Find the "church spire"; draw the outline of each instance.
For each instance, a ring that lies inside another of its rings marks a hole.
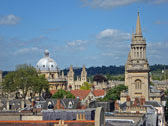
[[[140,22],[139,11],[138,12],[137,20],[136,29],[136,35],[141,36],[142,36],[142,34]]]

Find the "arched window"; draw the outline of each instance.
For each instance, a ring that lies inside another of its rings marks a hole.
[[[141,80],[137,79],[136,81],[135,79],[135,89],[141,89],[142,87]]]

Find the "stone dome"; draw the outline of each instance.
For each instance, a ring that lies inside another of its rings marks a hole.
[[[45,50],[44,54],[45,56],[38,61],[36,65],[36,69],[38,70],[45,71],[54,71],[58,69],[57,67],[57,63],[51,58],[49,56],[49,51],[47,50]]]

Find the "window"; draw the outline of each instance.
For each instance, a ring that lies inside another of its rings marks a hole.
[[[141,82],[142,81],[138,79],[136,80],[135,81],[135,89],[141,89],[142,87]]]
[[[54,79],[54,74],[51,74],[51,78]]]
[[[68,106],[68,108],[72,108],[74,103],[72,102],[74,101],[69,101]]]
[[[45,67],[45,65],[42,66]]]
[[[53,67],[53,65],[50,66]]]

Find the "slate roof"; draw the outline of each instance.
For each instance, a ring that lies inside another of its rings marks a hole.
[[[156,101],[145,101],[145,105],[143,106],[150,106],[157,107],[161,107],[163,106]],[[123,110],[126,110],[127,104],[126,106],[126,102],[122,103],[124,104],[120,104],[120,108]],[[132,100],[131,103],[132,104],[133,104]],[[139,106],[138,104],[137,106]]]
[[[60,100],[61,106],[63,106],[64,109],[77,109],[79,101],[79,99],[72,99],[68,98],[70,99],[60,99],[61,101]],[[57,104],[57,99],[46,99],[46,101],[37,101],[35,105],[35,108],[41,107],[43,110],[47,110],[48,108],[48,103],[50,102],[51,103],[53,107]],[[71,103],[71,106],[69,106],[69,103]]]
[[[11,108],[9,109],[12,110],[17,110],[21,109],[21,103],[22,105],[21,101],[23,100],[19,99],[12,99],[14,100],[9,100],[9,104]],[[1,102],[0,110],[1,108],[1,110],[5,109],[6,111],[7,107],[7,99],[1,99],[0,103]],[[25,100],[24,103],[26,102]]]
[[[151,93],[158,93],[162,92],[162,91],[155,88],[154,86],[150,85],[150,89]]]
[[[146,100],[145,105],[152,105],[154,107],[161,107],[163,106],[156,101],[147,101]]]

